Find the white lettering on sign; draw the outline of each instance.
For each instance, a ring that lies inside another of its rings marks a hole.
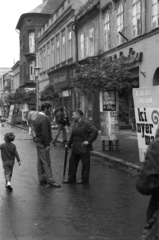
[[[66,76],[57,76],[59,77],[54,77],[53,79],[54,83],[58,83],[66,81]]]
[[[139,103],[146,104],[144,103],[151,104],[153,102],[152,99],[153,98],[140,98],[136,101]]]
[[[146,91],[142,90],[137,90],[136,92],[136,96],[151,96],[152,95],[151,90],[144,90]]]

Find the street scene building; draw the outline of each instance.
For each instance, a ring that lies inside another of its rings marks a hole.
[[[15,26],[19,36],[19,59],[10,67],[0,68],[0,149],[1,153],[0,170],[0,240],[14,240],[18,239],[31,240],[125,240],[159,240],[158,234],[159,212],[159,142],[158,138],[159,126],[159,0],[38,0],[40,5],[25,13],[22,12]],[[18,7],[19,0],[14,0]]]

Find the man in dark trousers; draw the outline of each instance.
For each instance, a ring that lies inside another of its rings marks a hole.
[[[51,126],[51,125],[47,116],[48,115],[49,115],[51,108],[51,104],[49,103],[43,103],[41,106],[41,111],[36,118],[35,123],[35,130],[36,136],[35,140],[37,149],[38,162],[37,163],[38,177],[40,185],[48,184],[53,187],[61,187],[60,185],[56,183],[53,177],[52,168],[51,169],[50,150],[50,142],[52,141]]]
[[[79,161],[80,160],[82,161],[82,165],[81,180],[77,182],[77,184],[87,184],[89,183],[90,163],[90,153],[92,149],[92,143],[94,142],[98,135],[98,130],[93,126],[91,122],[85,119],[83,112],[79,109],[75,109],[77,110],[73,113],[73,117],[75,121],[74,127],[73,127],[71,135],[67,145],[65,145],[66,148],[70,148],[72,144],[72,150],[71,155],[69,160],[69,164],[68,179],[63,181],[64,184],[75,183],[76,183],[76,176],[77,169]]]

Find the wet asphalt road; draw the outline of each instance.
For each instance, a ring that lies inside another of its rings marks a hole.
[[[6,131],[13,131],[16,136],[15,143],[22,161],[22,165],[20,168],[16,163],[14,169],[12,183],[13,189],[13,193],[8,193],[5,188],[2,164],[0,160],[0,240],[90,240],[139,240],[145,223],[145,216],[149,198],[138,194],[134,187],[135,181],[132,173],[95,159],[91,160],[91,170],[90,183],[88,186],[70,185],[62,185],[62,188],[58,189],[51,188],[47,186],[38,186],[36,167],[36,151],[34,142],[29,137],[28,132],[9,126],[2,128],[0,125],[0,142],[3,142],[3,136]],[[58,183],[62,183],[62,178],[64,155],[64,148],[60,143],[57,147],[51,147],[52,166],[55,179]],[[78,172],[78,179],[80,179],[80,166]]]

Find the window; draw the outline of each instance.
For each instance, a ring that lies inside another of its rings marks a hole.
[[[60,62],[60,44],[59,37],[56,42],[56,64],[59,64]]]
[[[132,29],[132,33],[133,37],[135,37],[141,34],[141,0],[132,0],[132,25],[133,25]]]
[[[159,1],[157,0],[152,0],[152,28],[155,28],[159,26]]]
[[[51,43],[51,66],[54,66],[55,64],[55,59],[54,61],[55,57],[55,46],[54,48],[55,44],[54,46],[54,40],[52,40]]]
[[[30,53],[34,53],[35,51],[35,32],[30,32],[29,35],[29,51]]]
[[[84,32],[82,35],[81,33],[80,40],[80,45],[81,55],[81,59],[85,58],[84,57],[84,53],[85,53],[84,49],[85,41],[85,37]]]
[[[66,60],[66,38],[64,34],[62,37],[62,62]]]
[[[43,50],[43,69],[45,72],[46,68],[46,47],[44,47]]]
[[[50,43],[48,43],[47,46],[47,69],[51,68],[50,67]]]
[[[104,20],[104,50],[106,51],[110,49],[110,14],[108,13],[106,13]]]
[[[123,37],[118,33],[121,32],[123,31],[124,15],[124,12],[123,5],[121,2],[118,8],[117,15],[117,43],[118,45],[122,43],[123,43]]]
[[[30,80],[33,81],[35,80],[34,75],[35,77],[35,70],[34,69],[35,65],[35,61],[31,61],[30,64]]]
[[[89,31],[89,37],[88,50],[87,49],[89,56],[93,56],[94,54],[94,28],[91,28]]]
[[[72,58],[72,32],[71,29],[68,33],[68,58]]]

